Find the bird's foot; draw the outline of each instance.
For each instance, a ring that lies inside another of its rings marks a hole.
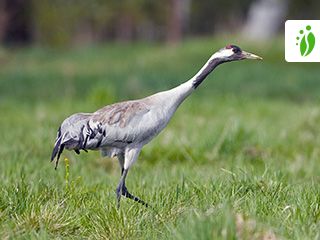
[[[120,204],[121,196],[123,196],[127,198],[131,199],[147,207],[149,206],[148,203],[147,203],[139,198],[131,194],[127,189],[125,185],[119,185],[116,190],[117,202],[117,206],[118,210],[120,208]]]
[[[135,196],[130,193],[129,192],[126,187],[127,186],[123,185],[122,190],[122,195],[126,197],[127,198],[131,199],[145,206],[146,207],[150,206],[146,203],[146,202]]]

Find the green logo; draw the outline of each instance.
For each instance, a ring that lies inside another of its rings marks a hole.
[[[309,25],[306,26],[306,31],[302,30],[299,31],[300,36],[297,36],[296,39],[298,42],[295,44],[300,46],[300,52],[301,56],[305,57],[309,55],[313,50],[315,45],[315,37],[313,33],[311,31],[311,26]]]

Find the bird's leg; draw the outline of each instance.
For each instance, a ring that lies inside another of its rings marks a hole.
[[[148,207],[148,204],[142,200],[135,196],[130,193],[129,192],[126,187],[125,185],[125,181],[128,171],[127,169],[122,168],[121,173],[121,178],[118,186],[116,191],[117,197],[117,207],[120,208],[120,205],[121,195],[125,196],[125,197],[133,200],[139,203],[140,203],[145,206]]]
[[[125,170],[123,167],[122,170],[120,181],[116,190],[117,200],[117,207],[119,210],[120,206],[121,195],[123,195],[123,190],[125,186],[125,180],[128,170]]]

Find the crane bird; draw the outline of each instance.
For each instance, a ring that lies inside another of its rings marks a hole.
[[[121,196],[129,198],[146,206],[149,206],[146,202],[128,192],[125,182],[128,172],[130,168],[136,161],[143,146],[147,144],[165,128],[175,112],[180,105],[204,80],[218,65],[228,62],[246,59],[263,59],[254,54],[243,51],[238,47],[234,45],[228,45],[213,54],[197,74],[184,83],[172,89],[165,91],[137,100],[133,100],[121,102],[106,106],[93,113],[77,113],[72,115],[64,120],[58,130],[51,158],[52,162],[56,157],[56,170],[60,156],[64,149],[73,150],[78,154],[82,151],[92,150],[101,150],[102,156],[117,157],[121,168],[121,177],[116,191],[117,201],[117,206],[119,209]]]

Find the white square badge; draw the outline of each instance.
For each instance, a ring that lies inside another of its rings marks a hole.
[[[285,24],[285,58],[287,62],[320,62],[320,20],[287,20]]]

